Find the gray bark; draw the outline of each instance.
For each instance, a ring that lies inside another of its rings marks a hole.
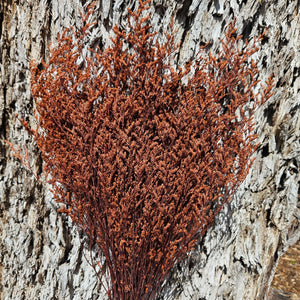
[[[200,47],[200,42],[211,42],[213,51],[218,50],[226,26],[233,17],[237,18],[238,33],[249,39],[267,29],[266,37],[256,57],[259,61],[260,79],[264,80],[273,72],[275,81],[274,96],[256,113],[257,131],[261,145],[256,154],[257,158],[246,179],[229,205],[220,213],[215,222],[188,257],[176,266],[162,289],[159,299],[256,299],[265,299],[279,258],[294,241],[299,240],[300,150],[300,26],[299,1],[231,0],[153,0],[151,7],[151,19],[156,30],[166,29],[172,15],[178,32],[176,37],[181,43],[178,60],[179,65],[193,57]],[[78,9],[82,9],[82,0],[44,0],[38,1],[18,0],[1,0],[0,5],[0,162],[0,298],[4,300],[13,299],[106,299],[105,295],[92,268],[87,263],[84,255],[89,255],[88,246],[81,247],[76,228],[68,218],[57,212],[48,187],[36,182],[25,169],[12,155],[4,140],[28,148],[34,169],[38,172],[41,166],[41,159],[34,143],[16,119],[16,112],[32,122],[33,102],[30,90],[29,61],[47,58],[49,42],[55,45],[57,33],[70,25],[81,24]],[[99,0],[94,18],[99,22],[93,32],[94,41],[107,45],[112,32],[112,26],[116,23],[126,27],[127,6],[133,8],[138,1],[112,0]]]

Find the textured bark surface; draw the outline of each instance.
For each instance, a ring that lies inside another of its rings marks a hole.
[[[268,289],[279,258],[300,235],[299,226],[300,162],[300,26],[299,1],[231,0],[153,0],[151,16],[155,30],[164,30],[173,15],[177,30],[177,39],[181,42],[178,63],[183,63],[194,56],[203,42],[211,42],[214,52],[220,45],[219,40],[230,20],[237,18],[238,33],[250,38],[268,29],[261,49],[257,54],[262,81],[274,72],[275,84],[274,95],[257,113],[257,131],[261,145],[257,152],[257,158],[248,176],[230,204],[218,216],[215,223],[186,259],[176,266],[161,292],[160,299],[266,299]],[[57,33],[67,26],[81,23],[78,11],[86,1],[72,0],[31,1],[25,0],[1,0],[0,8],[0,174],[0,299],[106,299],[105,294],[85,257],[89,255],[89,249],[85,246],[81,247],[77,230],[66,217],[56,212],[56,205],[51,198],[48,187],[36,182],[11,154],[4,139],[29,149],[33,168],[38,172],[41,167],[41,160],[35,145],[16,119],[16,112],[32,122],[33,103],[30,91],[29,61],[47,57],[49,43],[55,44]],[[99,0],[95,17],[99,23],[94,29],[91,44],[107,45],[113,24],[117,23],[126,28],[127,7],[134,8],[138,1],[113,0]]]

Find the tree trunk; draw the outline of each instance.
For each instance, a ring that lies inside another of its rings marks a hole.
[[[239,34],[249,39],[267,30],[261,48],[256,56],[259,62],[260,79],[264,80],[273,73],[275,82],[274,95],[256,114],[258,138],[261,144],[256,153],[257,157],[246,179],[232,200],[217,217],[215,222],[188,257],[174,267],[169,278],[164,284],[158,299],[254,299],[265,299],[279,258],[293,242],[299,239],[299,213],[300,179],[299,175],[300,155],[300,26],[299,1],[233,0],[153,0],[151,4],[151,21],[156,31],[166,30],[172,16],[177,30],[176,39],[181,43],[177,64],[183,64],[194,57],[203,43],[210,42],[212,51],[216,51],[220,46],[219,38],[223,37],[227,25],[235,16]],[[13,156],[4,141],[6,140],[29,150],[31,163],[36,172],[40,172],[42,161],[35,144],[16,118],[17,113],[32,123],[34,106],[30,90],[29,61],[47,59],[49,43],[55,45],[57,34],[70,25],[80,24],[80,16],[78,12],[86,1],[74,0],[1,0],[0,5],[0,58],[1,62],[0,93],[0,237],[0,298],[4,300],[13,299],[106,299],[105,292],[87,261],[89,254],[88,246],[81,247],[77,230],[69,219],[56,211],[57,205],[53,202],[48,186],[38,183]],[[117,0],[98,0],[94,17],[98,21],[93,31],[94,42],[102,46],[108,45],[114,23],[126,27],[127,8],[133,9],[139,1]]]

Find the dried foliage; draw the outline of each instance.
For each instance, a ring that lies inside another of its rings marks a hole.
[[[153,299],[170,269],[186,254],[214,220],[215,216],[229,200],[245,177],[251,164],[250,158],[255,148],[253,130],[253,113],[270,95],[271,79],[261,93],[256,93],[258,69],[250,57],[257,49],[259,38],[240,49],[233,23],[228,26],[222,48],[217,56],[199,54],[196,61],[188,64],[184,69],[172,67],[174,53],[178,48],[174,41],[174,33],[170,25],[170,34],[165,34],[165,43],[159,43],[147,17],[141,17],[148,8],[149,1],[140,1],[140,5],[136,12],[129,11],[128,30],[123,31],[115,27],[111,46],[103,51],[99,49],[89,50],[89,55],[84,55],[85,41],[92,25],[86,22],[92,10],[83,18],[84,24],[80,30],[67,29],[58,40],[58,46],[52,49],[48,63],[44,62],[41,71],[36,65],[32,65],[32,92],[36,102],[36,114],[37,128],[33,130],[23,123],[34,137],[44,161],[44,173],[48,175],[48,181],[52,186],[55,200],[63,205],[61,211],[67,214],[90,238],[91,244],[96,245],[105,258],[107,283],[109,299]],[[19,152],[15,150],[15,155],[23,159]],[[182,78],[188,78],[185,85]]]

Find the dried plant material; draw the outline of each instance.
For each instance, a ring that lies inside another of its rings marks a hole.
[[[170,23],[170,34],[165,35],[166,42],[161,44],[157,40],[157,33],[153,32],[148,17],[142,17],[142,13],[148,10],[149,1],[141,1],[136,12],[129,11],[128,32],[115,27],[112,46],[103,51],[99,49],[90,50],[89,55],[84,55],[85,42],[91,26],[87,21],[92,9],[85,15],[82,30],[68,29],[58,38],[58,46],[52,49],[49,61],[39,69],[35,64],[31,66],[33,96],[36,101],[36,114],[37,128],[33,130],[24,124],[34,137],[44,161],[44,173],[49,175],[47,180],[52,186],[55,200],[63,205],[60,211],[70,216],[77,226],[89,235],[91,246],[95,245],[105,258],[106,273],[100,262],[94,262],[93,267],[102,271],[98,278],[105,278],[109,299],[154,299],[169,270],[192,249],[195,243],[213,221],[215,216],[229,200],[247,174],[251,163],[250,157],[255,149],[253,129],[253,113],[270,96],[271,80],[267,82],[263,92],[256,93],[258,69],[250,57],[257,49],[258,38],[240,50],[233,22],[228,27],[218,56],[204,55],[204,50],[198,55],[197,60],[186,65],[185,69],[172,67],[173,54],[178,49]],[[188,78],[187,83],[183,84],[183,78]]]

